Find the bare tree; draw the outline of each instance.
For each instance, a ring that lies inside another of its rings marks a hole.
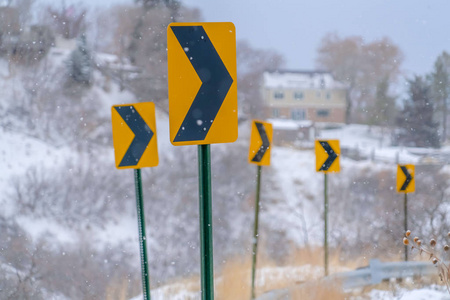
[[[38,217],[51,218],[63,224],[80,227],[92,224],[101,224],[107,220],[112,220],[115,211],[123,210],[124,205],[121,199],[125,198],[129,190],[117,173],[95,171],[106,167],[95,167],[89,159],[76,166],[69,160],[62,168],[49,172],[40,168],[29,168],[23,177],[11,179],[14,191],[11,197],[16,200],[20,214]]]
[[[173,20],[173,10],[165,5],[157,5],[142,9],[142,7],[123,7],[116,9],[115,16],[117,16],[117,27],[112,41],[114,52],[118,54],[121,59],[126,59],[136,66],[142,69],[142,72],[131,80],[125,83],[130,90],[136,95],[139,101],[151,99],[162,109],[167,111],[167,58],[166,47],[167,27]],[[181,6],[177,10],[177,21],[198,21],[201,19],[199,11],[195,9],[188,9]]]
[[[73,5],[67,7],[63,4],[61,8],[54,7],[48,6],[47,11],[48,15],[50,16],[52,21],[50,24],[56,33],[61,35],[64,39],[72,39],[78,37],[80,33],[86,30],[86,17],[87,9],[82,7],[77,7]]]
[[[400,49],[389,38],[384,37],[367,44],[361,36],[353,36],[342,38],[335,33],[326,35],[322,40],[318,48],[316,64],[320,68],[324,68],[332,72],[336,79],[348,85],[348,90],[346,110],[346,118],[348,123],[355,121],[363,122],[367,122],[367,113],[371,108],[371,114],[378,114],[374,110],[377,99],[376,94],[376,87],[384,81],[388,86],[397,79],[403,59],[403,55]]]
[[[262,79],[263,72],[269,70],[273,71],[278,69],[284,65],[284,59],[280,54],[273,50],[265,50],[254,48],[246,41],[238,41],[237,46],[237,70],[239,93],[238,98],[241,103],[244,113],[252,117],[263,117],[263,111],[262,107],[263,105],[261,89]]]

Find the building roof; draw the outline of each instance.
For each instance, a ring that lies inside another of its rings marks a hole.
[[[263,75],[263,85],[268,88],[301,89],[346,89],[346,85],[335,80],[334,79],[330,72],[322,70],[301,71],[299,70],[280,70],[276,71],[266,71]]]
[[[313,126],[313,121],[309,120],[302,120],[282,119],[278,119],[274,118],[276,119],[270,119],[266,120],[272,124],[274,130],[298,130],[301,128],[308,128]]]

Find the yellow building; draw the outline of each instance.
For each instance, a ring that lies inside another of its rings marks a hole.
[[[315,122],[340,123],[345,123],[345,119],[346,99],[347,89],[345,85],[335,80],[329,72],[321,71],[277,71],[263,73],[263,90],[264,112],[266,118],[277,118],[297,120],[309,120]]]

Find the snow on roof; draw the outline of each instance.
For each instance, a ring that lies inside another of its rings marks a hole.
[[[98,66],[104,67],[108,67],[109,69],[120,70],[131,72],[140,72],[141,70],[140,68],[132,65],[131,64],[128,59],[124,58],[122,58],[122,63],[119,56],[113,54],[103,53],[96,53],[95,56],[95,61]]]
[[[75,39],[66,39],[59,35],[58,34],[55,38],[55,46],[58,48],[72,51],[76,48],[77,44],[77,40]]]
[[[300,128],[308,127],[312,126],[313,122],[309,120],[298,121],[287,119],[269,119],[266,121],[270,122],[275,130],[297,130]]]
[[[330,73],[326,71],[277,71],[275,72],[264,72],[263,77],[264,86],[270,88],[282,88],[286,89],[289,88],[293,89],[297,88],[302,89],[344,89],[347,87],[343,83],[336,81]]]

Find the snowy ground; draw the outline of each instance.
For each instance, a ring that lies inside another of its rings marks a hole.
[[[377,161],[386,162],[410,164],[414,164],[419,161],[420,157],[411,153],[409,149],[402,147],[394,147],[390,146],[391,141],[388,133],[383,131],[379,128],[362,125],[353,124],[334,129],[329,129],[321,131],[319,137],[325,139],[339,139],[341,148],[344,148],[358,151],[360,155]]]
[[[412,290],[400,289],[394,291],[390,291],[372,290],[368,295],[368,299],[373,300],[449,300],[450,296],[446,289],[441,286],[430,286],[419,289]]]
[[[312,171],[315,167],[315,157],[313,151],[299,151],[294,149],[273,147],[271,162],[279,190],[275,192],[283,195],[282,200],[272,205],[264,213],[268,216],[261,216],[266,220],[270,220],[270,226],[277,229],[287,231],[291,240],[298,241],[298,245],[303,245],[308,244],[308,242],[321,240],[322,234],[322,225],[320,208],[311,200],[321,196],[323,187],[323,174],[317,173]],[[261,191],[270,193],[274,191],[265,190]]]
[[[350,296],[349,300],[450,300],[450,294],[444,286],[431,285],[415,289],[409,289],[398,286],[393,282],[386,290],[374,289],[366,293],[359,291],[346,291],[349,295],[354,294],[354,296]],[[290,280],[294,279],[295,282],[300,282],[314,278],[318,280],[321,278],[323,270],[318,266],[305,265],[300,267],[282,267],[264,268],[257,273],[256,286],[264,286],[266,282],[273,282],[285,278]],[[168,299],[181,300],[192,300],[199,299],[200,295],[200,291],[191,283],[187,284],[179,283],[173,283],[151,290],[151,297],[155,300],[164,300]],[[129,299],[131,300],[142,300],[142,295]],[[216,284],[222,279],[218,278],[215,281]]]

